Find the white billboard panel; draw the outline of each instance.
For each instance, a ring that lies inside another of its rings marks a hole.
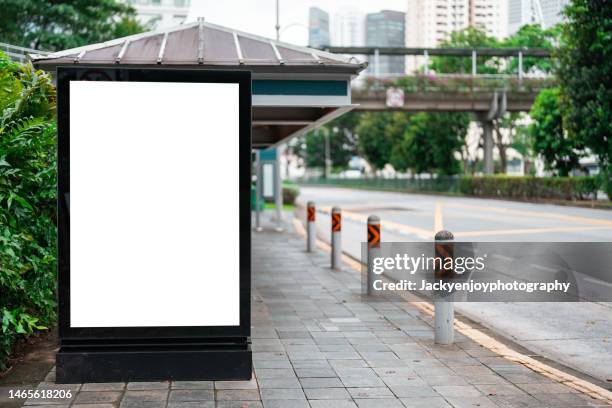
[[[239,85],[235,83],[174,83],[156,82],[70,81],[70,327],[235,326],[240,325],[239,216]]]

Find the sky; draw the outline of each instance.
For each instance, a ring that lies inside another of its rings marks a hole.
[[[191,6],[188,21],[195,21],[200,15],[208,22],[275,39],[276,10],[276,0],[191,0]],[[280,0],[280,8],[281,41],[289,42],[298,45],[308,45],[308,9],[312,6],[318,7],[328,12],[333,20],[334,13],[349,10],[353,10],[363,13],[375,12],[385,9],[405,11],[407,0]]]

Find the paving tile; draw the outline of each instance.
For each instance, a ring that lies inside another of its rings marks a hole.
[[[261,401],[218,401],[216,404],[216,408],[263,408],[263,405]],[[172,407],[167,407],[170,408]]]
[[[123,397],[122,402],[126,401],[129,402],[161,402],[166,401],[169,393],[167,390],[129,390],[125,392]]]
[[[329,368],[295,368],[295,374],[300,378],[318,378],[333,377],[337,377],[336,373],[333,369]]]
[[[300,400],[306,399],[304,392],[301,388],[297,389],[289,389],[286,388],[282,389],[261,389],[260,391],[262,400],[291,400],[295,399]]]
[[[242,389],[243,390],[253,389],[257,389],[258,387],[257,381],[254,379],[247,381],[214,381],[214,389],[238,390]]]
[[[355,402],[359,408],[404,408],[404,406],[400,400],[394,399],[354,399]]]
[[[217,390],[216,393],[216,401],[261,401],[260,395],[258,390]]]
[[[87,403],[89,404],[75,404],[71,405],[71,408],[115,408],[118,406],[114,403],[101,403],[91,404]],[[53,408],[58,408],[58,406],[53,406]],[[68,407],[67,404],[66,407]]]
[[[356,388],[347,388],[351,396],[355,399],[380,398],[395,398],[395,396],[389,388],[385,387],[358,387]]]
[[[257,378],[278,378],[295,377],[295,373],[293,369],[257,369],[255,370]]]
[[[444,397],[478,397],[483,395],[476,387],[469,385],[463,386],[446,385],[442,386],[433,386],[434,390]]]
[[[263,408],[310,408],[309,402],[305,400],[263,400]]]
[[[300,378],[299,380],[301,384],[302,388],[306,389],[309,388],[334,388],[343,387],[343,385],[339,378],[329,377],[327,378]]]
[[[126,385],[125,383],[87,383],[82,385],[81,391],[121,391],[125,389]]]
[[[215,401],[196,401],[198,402],[190,401],[183,401],[181,402],[168,402],[168,404],[167,408],[215,408]]]
[[[122,391],[82,391],[84,392],[79,392],[74,401],[75,404],[88,404],[111,403],[115,403],[119,402],[122,396]]]
[[[209,389],[201,389],[199,390],[171,390],[169,397],[169,401],[174,402],[184,402],[203,401],[207,401],[214,400],[214,391]]]
[[[159,390],[168,389],[170,385],[170,381],[164,381],[162,382],[131,382],[127,384],[127,390]]]
[[[406,408],[453,408],[444,398],[440,397],[415,397],[413,398],[401,398],[401,402],[403,403]]]
[[[332,399],[335,400],[347,399],[351,399],[350,395],[345,388],[311,388],[303,390],[308,400]]]
[[[171,389],[214,389],[214,381],[174,381],[171,385]]]
[[[494,402],[487,397],[450,397],[446,398],[449,403],[455,408],[499,408]]]
[[[133,400],[129,400],[123,399],[120,405],[120,408],[167,408],[167,401],[149,401]]]
[[[296,377],[289,377],[287,378],[262,378],[258,379],[258,382],[260,389],[272,389],[276,388],[280,389],[287,388],[294,389],[296,388],[301,389],[302,387],[300,383]]]
[[[309,402],[311,407],[314,408],[357,408],[357,405],[351,400],[314,400]]]
[[[390,386],[391,391],[399,398],[416,397],[435,397],[440,396],[432,387],[426,386],[408,386],[401,385],[397,386]]]

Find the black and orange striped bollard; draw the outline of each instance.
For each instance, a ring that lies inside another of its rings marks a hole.
[[[376,276],[374,272],[373,263],[375,258],[380,257],[380,247],[381,235],[380,218],[375,215],[368,216],[367,227],[367,260],[368,264],[367,271],[367,294],[369,295],[373,294],[374,290],[373,286]]]
[[[316,233],[316,229],[315,218],[316,216],[315,203],[310,200],[307,204],[307,252],[313,252],[315,247]]]
[[[331,213],[331,268],[337,270],[341,269],[341,256],[342,252],[341,243],[341,209],[338,207],[333,207]]]

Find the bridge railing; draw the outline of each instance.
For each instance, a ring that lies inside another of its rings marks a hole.
[[[377,94],[391,87],[401,88],[408,93],[442,92],[447,93],[488,93],[496,91],[503,91],[517,93],[536,93],[545,88],[549,88],[555,84],[553,77],[529,77],[519,78],[513,75],[492,75],[480,74],[475,76],[459,74],[416,74],[418,75],[383,76],[385,77],[367,76],[358,81],[354,81],[353,91],[364,94]]]
[[[6,54],[10,58],[14,61],[23,63],[28,61],[28,55],[31,54],[47,55],[51,53],[48,52],[25,47],[16,46],[11,44],[0,42],[0,51]]]

